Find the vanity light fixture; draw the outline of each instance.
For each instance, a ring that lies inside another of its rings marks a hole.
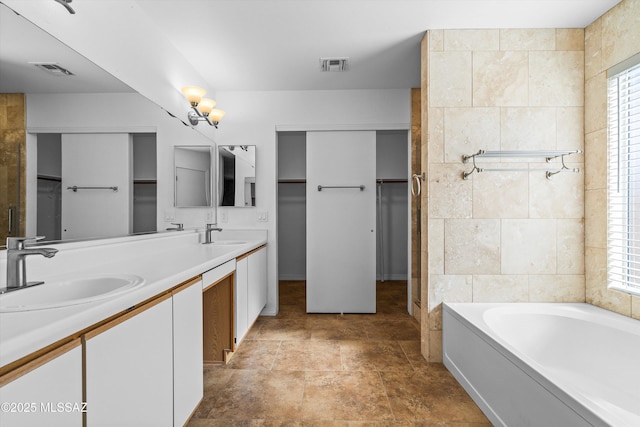
[[[213,100],[208,98],[204,98],[206,91],[200,87],[194,86],[186,86],[181,89],[183,94],[187,99],[193,109],[188,112],[188,118],[190,123],[195,126],[201,121],[206,121],[208,124],[217,128],[220,121],[226,113],[222,110],[218,109],[214,109],[216,102]]]

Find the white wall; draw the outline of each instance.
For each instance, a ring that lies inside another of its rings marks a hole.
[[[268,232],[268,264],[269,288],[267,305],[263,314],[275,314],[277,310],[277,285],[278,281],[277,236],[277,161],[276,130],[285,130],[410,129],[410,89],[400,90],[321,91],[239,92],[217,92],[217,102],[225,106],[227,114],[218,132],[216,142],[222,145],[245,144],[256,145],[257,203],[256,208],[218,208],[219,225],[225,228],[266,228]],[[257,212],[267,212],[268,222],[257,222]],[[221,221],[226,216],[227,222]]]
[[[121,132],[157,133],[157,164],[158,200],[157,223],[159,231],[169,227],[171,222],[183,222],[186,228],[205,226],[207,213],[213,213],[214,209],[208,208],[174,208],[173,165],[173,145],[214,145],[212,141],[177,119],[170,116],[167,112],[138,94],[126,93],[122,94],[27,94],[27,122],[28,140],[34,140],[36,133]],[[31,187],[30,179],[27,190],[29,194],[27,200],[27,225],[35,224],[35,199],[29,195],[35,194]]]

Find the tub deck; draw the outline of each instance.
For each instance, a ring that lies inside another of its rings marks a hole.
[[[640,426],[640,370],[637,366],[640,359],[640,322],[588,304],[578,303],[444,303],[443,308],[443,356],[445,365],[473,398],[495,426]]]

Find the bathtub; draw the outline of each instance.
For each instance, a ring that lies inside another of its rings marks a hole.
[[[629,318],[591,305],[578,303],[444,303],[443,308],[443,360],[445,365],[470,395],[494,425],[514,427],[533,426],[556,427],[587,426],[612,426],[629,427],[640,426],[640,321]]]

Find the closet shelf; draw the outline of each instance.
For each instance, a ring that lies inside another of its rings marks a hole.
[[[472,171],[464,172],[462,178],[466,180],[474,171],[477,172],[522,171],[534,171],[536,169],[522,168],[481,168],[476,165],[476,158],[545,158],[546,162],[548,163],[557,158],[561,158],[561,167],[557,169],[538,169],[539,170],[544,170],[546,178],[549,179],[554,175],[563,172],[571,172],[576,173],[580,172],[580,168],[570,168],[565,165],[565,156],[573,154],[580,154],[584,152],[579,149],[577,150],[544,150],[522,151],[492,151],[480,150],[474,154],[461,156],[463,163],[468,163],[471,159],[473,163]]]
[[[391,178],[387,179],[383,178],[378,178],[377,180],[376,178],[376,183],[380,184],[393,183],[408,183],[408,179],[403,179]]]

